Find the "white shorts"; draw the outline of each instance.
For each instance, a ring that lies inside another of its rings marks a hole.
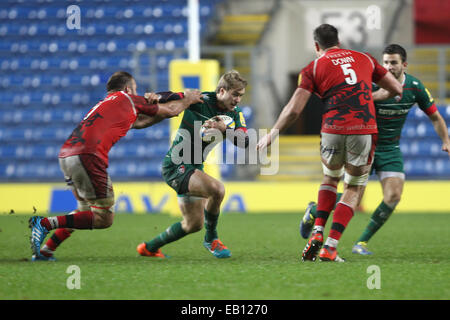
[[[342,167],[347,163],[357,167],[372,164],[376,144],[374,140],[374,135],[370,134],[366,135],[346,135],[323,133],[321,135],[321,143],[320,152],[324,163],[331,167]]]
[[[76,191],[79,196],[84,200],[106,199],[114,198],[114,193],[110,177],[107,172],[107,168],[104,162],[95,156],[90,154],[81,154],[59,159],[60,168],[63,172],[67,184]]]

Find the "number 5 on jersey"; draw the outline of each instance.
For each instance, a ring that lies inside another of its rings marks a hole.
[[[356,84],[357,80],[356,74],[354,70],[350,68],[353,66],[349,63],[346,64],[344,64],[340,65],[343,71],[344,76],[345,75],[347,75],[350,77],[345,77],[345,81],[350,85]]]

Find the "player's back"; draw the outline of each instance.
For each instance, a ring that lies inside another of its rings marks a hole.
[[[371,94],[371,82],[376,82],[386,74],[386,70],[378,64],[374,58],[367,54],[351,50],[336,48],[328,50],[320,57],[309,64],[302,72],[299,86],[319,95],[324,103],[325,109],[322,126],[322,132],[341,134],[369,134],[377,132],[374,103]]]

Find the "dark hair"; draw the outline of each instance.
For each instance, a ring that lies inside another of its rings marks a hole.
[[[130,73],[123,71],[117,71],[110,77],[108,81],[106,86],[107,92],[114,91],[119,91],[123,90],[126,86],[130,85],[130,83],[133,78],[133,77]]]
[[[399,54],[402,60],[402,62],[406,62],[407,58],[407,54],[405,49],[401,46],[397,44],[391,44],[384,48],[383,54]]]
[[[327,49],[327,48],[335,46],[339,44],[338,34],[338,30],[333,26],[329,24],[322,24],[314,30],[313,37],[314,35],[314,41],[316,41],[319,45],[321,49]]]

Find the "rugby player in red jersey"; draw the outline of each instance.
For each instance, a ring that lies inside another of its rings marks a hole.
[[[151,120],[143,124],[141,115],[147,118],[152,117],[159,120],[176,116],[192,104],[202,102],[200,91],[188,91],[184,94],[173,93],[167,92],[165,98],[153,93],[146,93],[144,97],[138,96],[136,82],[131,74],[123,71],[118,71],[109,78],[106,86],[108,94],[105,99],[101,101],[91,109],[65,142],[62,147],[59,154],[59,162],[67,183],[71,188],[78,202],[78,209],[66,215],[49,217],[43,217],[35,216],[30,219],[29,225],[32,230],[31,239],[31,245],[33,253],[32,260],[53,260],[53,250],[76,229],[101,229],[110,227],[113,222],[113,216],[114,194],[111,180],[107,172],[108,162],[108,154],[113,145],[123,137],[133,127],[142,128],[152,125]],[[42,249],[40,247],[48,232],[54,229],[58,229]],[[169,95],[176,95],[175,100],[169,99]],[[160,102],[170,100],[164,104]]]
[[[345,261],[337,255],[337,246],[343,232],[351,219],[360,199],[362,191],[367,182],[376,142],[377,128],[374,105],[371,92],[372,82],[387,90],[391,98],[402,94],[402,87],[395,78],[372,57],[368,54],[340,48],[337,28],[328,24],[322,24],[314,30],[315,51],[318,57],[302,70],[299,76],[298,87],[288,103],[282,111],[271,131],[258,142],[257,148],[262,149],[270,145],[280,132],[291,126],[301,113],[313,92],[321,98],[325,106],[322,122],[320,149],[324,176],[319,190],[317,216],[312,234],[302,254],[302,260],[315,261],[319,251],[319,258],[323,261]],[[329,215],[335,204],[337,185],[344,174],[344,191],[340,201],[336,207],[330,232],[323,248],[323,231]]]

